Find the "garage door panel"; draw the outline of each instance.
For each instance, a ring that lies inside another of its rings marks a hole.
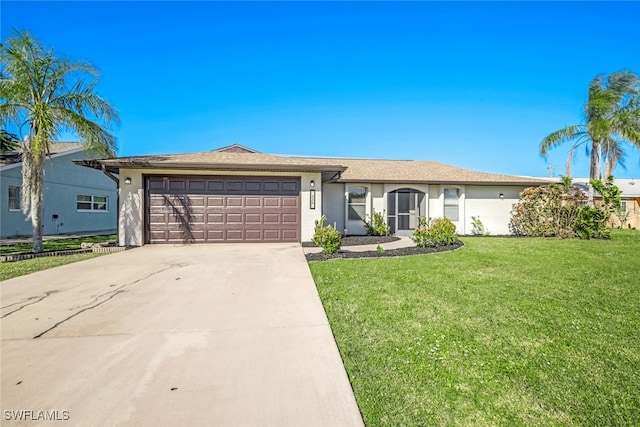
[[[248,229],[246,230],[245,231],[245,240],[250,241],[261,241],[262,239],[262,231],[260,230],[254,230]]]
[[[297,208],[299,204],[298,202],[298,198],[288,197],[283,197],[281,201],[282,206],[284,207],[288,207]]]
[[[280,198],[278,197],[264,197],[263,199],[263,203],[264,207],[276,208],[280,207]]]
[[[225,184],[225,190],[231,192],[235,192],[240,193],[243,189],[243,182],[239,180],[237,180],[232,181],[227,181]]]
[[[267,224],[280,224],[281,220],[280,215],[279,213],[267,213],[269,214],[264,214],[263,219],[264,223]]]
[[[244,184],[244,191],[248,193],[252,193],[256,192],[257,193],[262,192],[262,185],[263,185],[262,181],[255,180],[257,181],[246,181]]]
[[[208,242],[209,241],[218,241],[223,242],[224,240],[224,230],[207,230],[206,234]]]
[[[261,197],[257,196],[247,196],[246,198],[245,196],[244,206],[247,207],[261,207],[262,205],[262,201]]]
[[[182,191],[186,190],[186,180],[182,179],[170,179],[169,181],[168,190],[171,191]]]
[[[166,180],[162,178],[152,178],[154,179],[149,179],[148,184],[148,188],[151,190],[166,190]]]
[[[224,224],[224,213],[220,212],[221,213],[208,213],[207,216],[207,223],[210,224]]]
[[[281,186],[282,191],[285,192],[298,193],[298,183],[296,182],[283,182]]]
[[[231,229],[226,231],[226,240],[228,241],[233,240],[238,241],[242,241],[244,237],[244,230],[238,229]]]
[[[206,185],[204,180],[189,180],[188,183],[187,187],[189,192],[196,191],[204,191],[205,189],[205,185]]]
[[[148,241],[152,243],[171,242],[221,242],[300,241],[300,214],[299,177],[240,177],[165,176],[167,177],[147,177],[147,215]]]
[[[246,213],[245,216],[244,220],[245,224],[261,224],[262,222],[262,215],[259,213]]]
[[[210,207],[223,207],[224,205],[224,197],[220,196],[208,196],[207,199],[207,206]]]
[[[224,181],[220,179],[216,179],[214,180],[207,180],[207,185],[206,187],[208,192],[223,192],[224,190]]]
[[[281,217],[281,223],[286,224],[298,224],[299,222],[299,218],[297,214],[282,214]]]
[[[296,230],[292,230],[284,229],[286,230],[282,230],[282,237],[281,235],[282,240],[293,241],[299,241],[298,231]]]
[[[277,181],[265,181],[263,185],[263,188],[265,192],[279,192],[280,190],[280,183]]]
[[[232,207],[242,207],[243,205],[243,198],[241,197],[226,197],[225,204],[225,206]]]

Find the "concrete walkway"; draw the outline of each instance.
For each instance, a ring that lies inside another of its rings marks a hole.
[[[1,378],[3,425],[21,425],[6,418],[6,411],[32,410],[32,419],[40,411],[69,419],[70,425],[175,426],[363,426],[362,420],[336,345],[299,244],[238,244],[232,245],[145,246],[1,282],[2,309]]]

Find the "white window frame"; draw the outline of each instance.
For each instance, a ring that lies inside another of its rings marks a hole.
[[[620,211],[624,213],[625,212],[627,212],[628,208],[627,200],[621,200],[620,203]]]
[[[77,194],[76,201],[76,208],[77,212],[84,212],[105,213],[109,213],[109,196],[105,195]],[[91,208],[85,209],[77,207],[79,203],[89,204]],[[90,200],[79,200],[80,197],[88,197]],[[97,208],[97,206],[103,204],[104,204],[104,209]],[[98,201],[97,198],[104,198],[104,201]]]
[[[8,186],[8,197],[7,202],[8,202],[7,206],[9,211],[20,211],[21,205],[20,207],[21,197],[21,188],[18,186]],[[15,203],[17,204],[17,208],[12,208],[11,205],[12,197],[11,195],[12,189],[16,189],[17,194],[15,198]]]
[[[454,222],[459,222],[461,217],[461,209],[460,211],[461,203],[461,189],[457,187],[444,187],[443,190],[443,217],[448,219]],[[447,190],[455,190],[457,194],[456,202],[455,207],[457,208],[457,218],[455,219],[449,218],[447,215],[447,206],[452,207],[455,205],[447,204],[447,195],[446,197]]]

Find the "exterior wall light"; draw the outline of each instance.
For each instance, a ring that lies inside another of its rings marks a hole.
[[[505,194],[501,193],[500,192],[499,197],[502,201],[504,199],[504,195]]]
[[[310,183],[310,188],[315,188],[315,184],[314,180],[311,180]]]
[[[132,181],[130,177],[126,177],[124,181],[124,183],[128,185],[131,184]]]

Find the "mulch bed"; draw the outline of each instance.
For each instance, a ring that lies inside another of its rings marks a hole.
[[[421,248],[416,246],[396,249],[389,249],[382,252],[373,251],[357,252],[350,252],[342,250],[336,254],[331,255],[323,253],[312,253],[306,254],[307,261],[324,261],[334,259],[368,258],[393,257],[410,255],[414,255],[453,251],[465,245],[461,241],[457,241],[452,244],[432,247]]]
[[[391,236],[368,236],[355,235],[351,236],[346,236],[342,238],[342,246],[353,246],[375,244],[386,243],[399,240],[401,239],[399,237]],[[316,245],[312,242],[302,242],[302,247],[315,247]]]

